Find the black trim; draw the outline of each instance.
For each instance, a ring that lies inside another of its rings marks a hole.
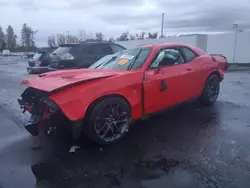
[[[145,70],[143,74],[142,85],[142,97],[141,95],[142,99],[142,116],[146,115],[145,114],[145,90],[144,86],[145,80]]]

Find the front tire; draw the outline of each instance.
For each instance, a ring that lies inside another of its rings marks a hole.
[[[214,74],[213,74],[209,76],[206,81],[201,98],[202,103],[206,105],[210,105],[216,102],[217,99],[219,95],[220,87],[220,80],[218,76]]]
[[[103,99],[93,106],[87,118],[87,126],[82,129],[88,128],[84,131],[90,139],[101,145],[107,145],[111,144],[120,140],[125,136],[128,131],[131,116],[129,104],[123,99],[116,96],[112,97],[108,97]]]

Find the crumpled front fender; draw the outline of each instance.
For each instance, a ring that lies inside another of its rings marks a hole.
[[[87,104],[83,104],[82,101],[76,100],[69,101],[64,103],[60,103],[60,101],[58,101],[55,97],[54,99],[52,98],[54,102],[58,105],[60,109],[67,118],[72,121],[75,121],[80,119],[83,118],[84,114],[85,114],[85,110],[84,106],[87,106]]]

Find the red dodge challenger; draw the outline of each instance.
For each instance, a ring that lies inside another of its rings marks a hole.
[[[47,134],[59,130],[63,127],[72,132],[72,136],[80,135],[82,131],[93,140],[99,144],[110,144],[124,137],[128,131],[131,122],[143,118],[167,108],[198,97],[200,101],[207,105],[212,104],[216,101],[219,94],[220,84],[228,67],[227,61],[225,57],[217,55],[210,55],[198,48],[187,44],[171,43],[165,43],[161,44],[148,44],[106,56],[95,63],[87,69],[57,71],[38,75],[21,82],[29,87],[22,94],[18,101],[21,107],[28,111],[31,115],[29,122],[24,127],[34,136],[38,135],[42,132]]]

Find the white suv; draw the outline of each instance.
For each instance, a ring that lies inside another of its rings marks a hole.
[[[10,55],[10,50],[6,50],[8,49],[4,50],[3,49],[2,56],[10,56],[11,54]]]

